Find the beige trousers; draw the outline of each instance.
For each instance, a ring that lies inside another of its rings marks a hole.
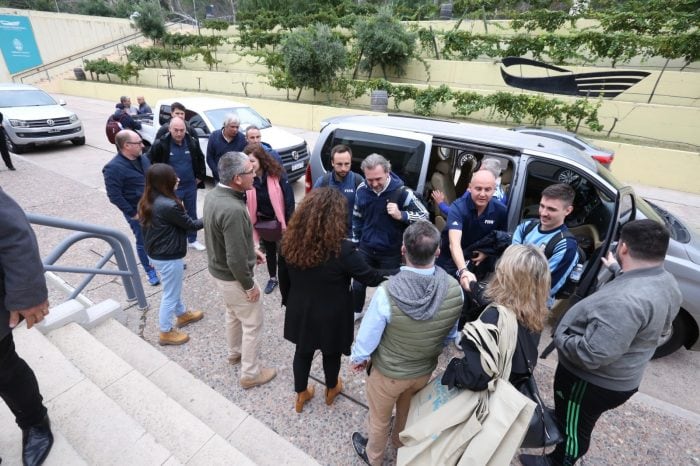
[[[392,434],[392,444],[397,448],[402,446],[398,435],[405,427],[406,422],[412,396],[427,384],[431,374],[409,379],[393,379],[385,376],[374,366],[367,380],[367,396],[369,407],[369,434],[366,452],[371,465],[378,466],[382,464],[389,434],[391,416],[394,406],[396,406],[396,412]]]
[[[245,291],[238,281],[225,281],[214,278],[215,282],[223,297],[226,308],[225,325],[226,337],[229,348],[229,357],[241,355],[241,378],[255,378],[260,373],[260,366],[258,359],[261,332],[263,323],[262,302],[262,297],[255,303],[248,302]]]

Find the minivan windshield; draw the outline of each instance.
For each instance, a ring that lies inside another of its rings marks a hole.
[[[242,126],[256,125],[260,130],[271,126],[268,120],[263,117],[250,107],[237,107],[235,108],[225,108],[210,110],[204,112],[211,123],[213,128],[222,128],[226,116],[233,113],[238,116]]]
[[[41,90],[5,90],[0,92],[0,108],[39,106],[58,105],[53,98]]]

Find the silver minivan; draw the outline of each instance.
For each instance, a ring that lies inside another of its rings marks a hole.
[[[556,303],[553,311],[564,312],[576,301],[596,291],[599,286],[610,278],[606,269],[602,268],[600,258],[616,247],[620,226],[636,218],[650,218],[666,225],[672,234],[665,264],[666,269],[676,277],[683,295],[681,309],[673,324],[673,332],[660,345],[655,356],[660,357],[683,347],[700,351],[700,236],[672,214],[637,196],[631,187],[623,185],[603,166],[569,145],[559,141],[488,126],[396,115],[380,116],[363,115],[332,118],[324,121],[307,170],[306,185],[308,191],[316,179],[331,169],[330,152],[333,145],[344,144],[352,148],[352,170],[361,174],[360,164],[365,157],[375,151],[390,159],[392,169],[430,208],[432,218],[438,227],[445,224],[437,206],[432,205],[430,192],[439,187],[451,202],[465,192],[472,173],[476,170],[484,157],[498,159],[502,167],[501,186],[507,194],[508,228],[512,232],[523,219],[537,217],[541,192],[548,185],[559,182],[570,184],[576,192],[573,212],[566,218],[566,224],[578,240],[588,259],[576,292],[569,298]]]
[[[70,141],[75,145],[85,145],[84,127],[76,114],[64,108],[65,102],[61,100],[57,102],[45,92],[31,85],[11,83],[0,83],[0,111],[3,115],[2,129],[5,133],[8,150],[17,154],[25,152],[28,148],[48,144]]]

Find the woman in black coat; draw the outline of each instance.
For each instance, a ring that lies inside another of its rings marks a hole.
[[[181,299],[183,278],[184,260],[187,250],[187,234],[191,231],[196,231],[203,228],[202,219],[194,220],[189,217],[181,200],[177,198],[176,192],[179,181],[174,169],[168,164],[156,163],[147,170],[144,192],[138,204],[138,216],[141,223],[146,251],[151,262],[160,275],[163,289],[159,313],[159,345],[179,345],[187,342],[190,338],[187,334],[176,329],[197,321],[203,318],[203,311],[187,311]]]
[[[330,405],[342,389],[342,381],[339,377],[341,354],[349,355],[354,335],[354,317],[350,284],[352,278],[368,286],[378,286],[384,279],[382,273],[368,266],[350,241],[346,240],[347,201],[338,190],[330,188],[319,188],[311,191],[297,208],[288,226],[282,242],[282,252],[279,264],[279,276],[282,304],[286,306],[284,337],[296,345],[293,368],[297,396],[295,406],[296,412],[301,412],[305,402],[312,398],[315,390],[313,386],[308,386],[308,377],[315,350],[321,349],[326,386],[326,404]]]

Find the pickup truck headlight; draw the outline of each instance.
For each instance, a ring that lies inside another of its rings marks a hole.
[[[71,114],[69,117],[69,121],[72,123],[78,121],[78,116],[75,114]]]
[[[27,122],[28,121],[15,119],[10,119],[9,121],[12,127],[27,127],[29,126]]]

